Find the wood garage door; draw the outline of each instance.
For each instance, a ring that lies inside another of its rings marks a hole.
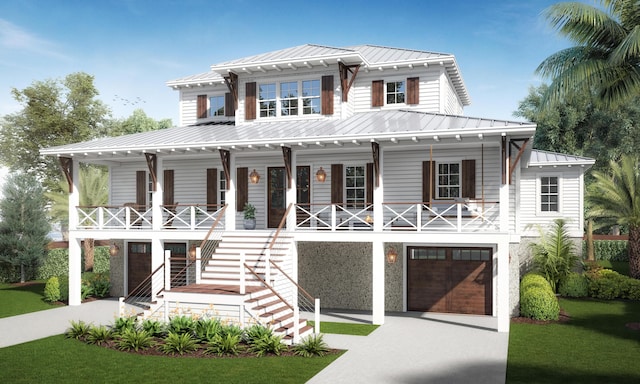
[[[478,248],[408,247],[407,273],[408,287],[407,299],[409,311],[425,311],[451,313],[492,315],[492,248]]]

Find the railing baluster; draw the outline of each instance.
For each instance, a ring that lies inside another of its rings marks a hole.
[[[244,251],[240,253],[240,294],[244,295],[246,292],[246,284],[245,263],[246,255]]]

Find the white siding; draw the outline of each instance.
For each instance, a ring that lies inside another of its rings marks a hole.
[[[199,122],[212,121],[224,121],[233,120],[233,117],[217,117],[214,119],[209,118],[205,119],[197,119],[197,96],[205,94],[209,97],[214,96],[222,96],[229,91],[225,84],[214,84],[205,86],[188,88],[180,88],[180,126],[192,125]]]
[[[442,79],[445,79],[446,88],[445,86],[446,91],[444,100],[445,106],[443,113],[457,115],[463,115],[463,106],[450,80],[449,76],[445,74]]]
[[[126,163],[121,166],[113,166],[110,168],[111,174],[111,205],[121,205],[136,201],[136,171],[147,171],[148,169],[145,162],[143,158],[139,163]]]

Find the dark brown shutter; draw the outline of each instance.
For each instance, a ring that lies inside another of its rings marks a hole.
[[[174,170],[164,170],[163,175],[164,182],[163,193],[163,206],[169,206],[174,205]]]
[[[466,198],[470,198],[475,199],[476,195],[475,182],[476,177],[476,173],[475,160],[462,160],[462,178],[461,193],[461,197]]]
[[[207,116],[207,95],[198,95],[197,98],[197,117],[200,118],[206,118]]]
[[[334,203],[341,204],[344,202],[343,197],[343,164],[331,164],[331,202]]]
[[[235,104],[233,96],[230,92],[226,93],[225,94],[225,116],[230,117],[235,116]]]
[[[332,115],[334,112],[334,96],[333,75],[328,75],[326,76],[322,76],[321,87],[322,87],[321,96],[321,113],[324,115]]]
[[[237,168],[236,192],[236,211],[241,212],[248,201],[248,168],[244,167]]]
[[[422,182],[422,202],[430,202],[431,199],[435,199],[436,196],[435,191],[436,184],[435,181],[436,168],[436,163],[431,161],[423,161],[422,168],[422,175],[423,173]]]
[[[214,211],[218,208],[215,205],[217,204],[218,190],[218,172],[216,168],[210,168],[206,170],[206,179],[207,189],[206,193],[207,205],[207,211]]]
[[[415,105],[419,103],[419,77],[407,78],[407,104]]]
[[[373,204],[373,196],[374,174],[374,163],[366,163],[366,179],[365,200],[367,206]],[[373,210],[372,206],[369,210]]]
[[[375,80],[377,81],[372,81],[372,96],[371,94],[372,100],[372,107],[379,107],[384,106],[384,81],[382,80]]]
[[[256,82],[249,82],[244,86],[246,87],[245,106],[245,120],[251,120],[256,119]]]
[[[141,208],[142,207],[146,207],[146,195],[147,175],[146,171],[136,171],[136,205]]]

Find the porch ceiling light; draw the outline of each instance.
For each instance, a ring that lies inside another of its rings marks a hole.
[[[253,184],[258,184],[260,179],[260,175],[257,173],[256,169],[253,169],[249,176],[250,182]]]
[[[189,259],[194,260],[196,256],[196,245],[194,244],[193,243],[189,249],[188,253]]]
[[[114,256],[118,255],[119,251],[119,247],[116,243],[112,243],[109,248],[109,252],[110,256]]]
[[[393,264],[397,261],[398,255],[398,253],[395,247],[389,247],[386,252],[386,257],[387,261],[389,264]]]
[[[325,182],[326,178],[326,173],[325,171],[321,166],[316,173],[316,180],[319,182]]]

